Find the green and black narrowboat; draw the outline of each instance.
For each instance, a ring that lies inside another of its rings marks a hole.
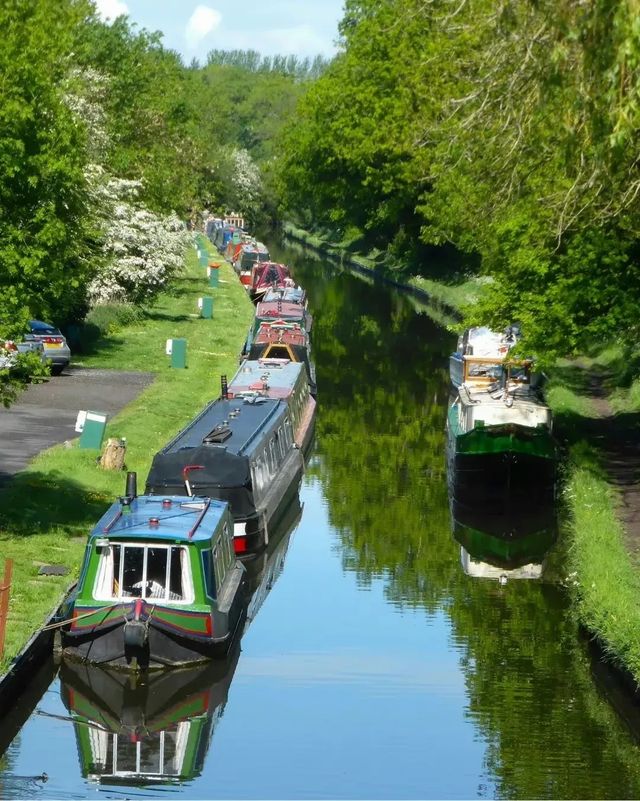
[[[153,670],[189,665],[210,659],[227,651],[244,616],[244,568],[236,559],[233,548],[233,524],[227,503],[204,497],[162,496],[136,496],[134,491],[112,505],[89,535],[82,569],[77,588],[67,602],[64,616],[71,620],[62,632],[63,659],[78,660],[125,670]]]

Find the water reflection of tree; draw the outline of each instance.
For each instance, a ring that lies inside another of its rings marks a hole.
[[[381,577],[391,604],[446,612],[452,621],[454,645],[459,649],[469,697],[468,713],[487,742],[486,771],[501,798],[637,797],[640,793],[640,775],[634,743],[593,684],[575,624],[561,589],[549,584],[514,582],[504,587],[464,576],[457,562],[458,550],[451,537],[446,487],[444,426],[448,384],[445,357],[451,342],[398,298],[343,275],[328,282],[318,271],[298,271],[313,300],[315,319],[314,347],[317,361],[320,408],[318,423],[319,458],[315,468],[327,499],[330,520],[340,539],[344,568],[355,572],[363,585]]]

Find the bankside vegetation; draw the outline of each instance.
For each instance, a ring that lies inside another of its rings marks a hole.
[[[263,58],[253,52],[211,53],[206,65],[184,65],[178,54],[163,47],[160,35],[136,28],[125,16],[110,24],[101,21],[91,0],[8,0],[0,5],[0,73],[0,286],[0,343],[23,336],[29,318],[43,319],[63,327],[81,322],[91,307],[108,303],[144,304],[164,288],[181,267],[185,245],[185,221],[196,218],[204,208],[242,212],[252,225],[273,213],[268,166],[272,158],[274,136],[311,79],[324,71],[323,59]],[[22,356],[20,370],[0,369],[0,402],[10,403],[30,371]]]
[[[625,0],[596,0],[589,2],[510,0],[347,0],[341,27],[342,51],[303,97],[280,145],[278,181],[285,208],[305,227],[314,223],[334,232],[336,239],[358,240],[365,250],[381,251],[408,272],[428,273],[430,247],[448,245],[479,258],[480,270],[494,279],[490,289],[468,314],[469,322],[485,322],[498,328],[516,319],[523,323],[526,349],[550,360],[557,355],[580,351],[586,341],[638,335],[640,208],[640,171],[636,134],[640,121],[640,44],[636,4]]]

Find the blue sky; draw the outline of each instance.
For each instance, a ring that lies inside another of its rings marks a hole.
[[[139,27],[162,32],[165,46],[181,53],[187,64],[195,57],[203,63],[210,49],[254,49],[266,55],[279,53],[312,56],[317,54],[332,55],[335,51],[338,23],[342,15],[343,0],[229,0],[191,0],[94,0],[103,18],[108,19],[125,12]]]

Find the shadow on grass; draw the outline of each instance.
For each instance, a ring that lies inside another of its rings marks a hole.
[[[145,312],[145,319],[155,321],[183,322],[192,319],[188,314],[178,314],[178,315],[160,312]]]
[[[83,485],[58,473],[25,472],[16,476],[0,490],[0,539],[4,536],[28,537],[37,534],[47,534],[60,528],[67,529],[67,533],[76,535],[87,534],[112,501],[111,497],[87,490]]]

